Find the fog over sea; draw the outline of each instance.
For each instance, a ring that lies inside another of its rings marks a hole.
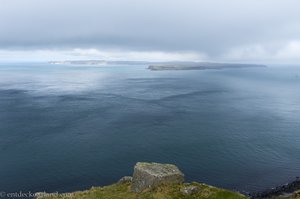
[[[257,191],[283,184],[300,176],[300,67],[285,66],[277,67],[215,70],[177,71],[149,71],[146,65],[129,66],[88,66],[52,65],[45,63],[1,63],[0,71],[0,189],[7,192],[22,191],[64,192],[87,189],[91,187],[112,184],[125,175],[131,175],[134,164],[139,161],[170,163],[176,164],[185,174],[187,181],[196,181],[234,190],[245,191]]]

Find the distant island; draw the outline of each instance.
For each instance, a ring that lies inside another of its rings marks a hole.
[[[50,61],[47,63],[52,64],[67,64],[82,65],[106,65],[107,63],[107,61],[103,60],[78,60],[70,61],[72,60],[67,60],[65,61]]]
[[[156,62],[138,61],[117,61],[99,60],[67,60],[63,61],[50,61],[47,63],[52,64],[62,64],[79,65],[100,65],[98,66],[107,65],[144,65],[155,64],[159,64]]]
[[[266,67],[265,65],[253,64],[247,64],[227,63],[221,63],[203,62],[196,62],[192,63],[178,63],[172,64],[168,63],[164,64],[153,64],[148,67],[148,69],[155,71],[170,70],[198,70],[217,69],[238,68],[242,68],[259,67]]]
[[[229,63],[225,63],[203,62],[159,62],[137,61],[118,61],[96,60],[68,60],[66,61],[49,61],[50,64],[60,64],[81,65],[96,66],[117,65],[148,65],[148,69],[153,71],[174,70],[198,70],[217,69],[238,68],[242,68],[263,67],[267,67],[266,65],[256,64],[251,64]]]

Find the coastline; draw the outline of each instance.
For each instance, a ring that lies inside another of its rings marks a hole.
[[[161,185],[155,189],[147,190],[139,193],[131,192],[132,182],[132,177],[126,175],[117,182],[113,184],[102,187],[91,187],[90,189],[81,191],[77,191],[66,193],[53,193],[39,192],[35,193],[35,199],[49,199],[70,198],[74,199],[89,198],[101,198],[105,197],[110,199],[122,197],[122,199],[145,199],[149,197],[153,197],[159,199],[165,199],[169,197],[169,194],[175,194],[176,198],[178,199],[215,198],[216,194],[218,199],[288,199],[300,199],[300,178],[297,177],[295,180],[280,186],[263,191],[259,192],[255,192],[251,193],[247,192],[228,190],[222,188],[216,187],[202,183],[196,182],[187,183],[170,185]],[[160,197],[155,197],[158,195]]]
[[[199,199],[203,198],[214,199],[284,199],[296,199],[300,198],[300,178],[298,177],[293,181],[277,187],[263,191],[250,193],[225,189],[198,182],[185,182],[185,176],[176,165],[170,164],[165,164],[150,162],[138,162],[134,167],[132,176],[124,176],[117,183],[102,187],[93,187],[88,190],[71,192],[69,193],[54,193],[38,192],[34,194],[37,199],[47,198],[51,199],[60,198],[71,198],[75,199],[88,198],[103,198],[112,199],[116,198],[129,199],[147,199],[151,198],[156,199],[167,199],[171,198],[184,199]]]
[[[253,199],[269,198],[280,197],[285,197],[289,198],[291,196],[300,189],[300,178],[298,177],[296,177],[296,179],[292,181],[282,185],[269,189],[259,192],[247,193],[243,193]]]

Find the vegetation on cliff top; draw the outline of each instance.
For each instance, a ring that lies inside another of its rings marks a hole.
[[[239,193],[237,193],[199,183],[183,184],[175,185],[161,186],[153,190],[136,193],[130,190],[131,183],[127,182],[128,183],[117,183],[109,186],[101,187],[93,187],[89,190],[85,191],[75,192],[66,196],[54,197],[38,197],[38,199],[92,199],[246,199],[247,197]],[[195,186],[199,188],[199,189],[191,194],[184,194],[182,191],[183,188],[188,186]]]

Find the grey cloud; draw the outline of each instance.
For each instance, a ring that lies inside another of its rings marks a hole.
[[[213,57],[221,54],[235,47],[256,44],[268,44],[276,42],[287,42],[291,40],[300,40],[300,2],[296,0],[245,0],[241,1],[231,0],[184,0],[72,0],[1,0],[0,13],[0,49],[11,49],[16,48],[23,49],[64,48],[110,48],[130,50],[161,51],[188,51],[203,52]]]

